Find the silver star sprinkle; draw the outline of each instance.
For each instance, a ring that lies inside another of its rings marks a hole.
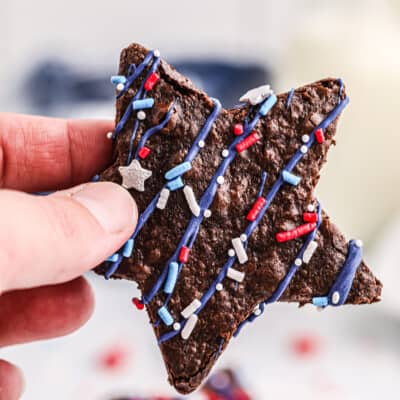
[[[151,177],[152,171],[142,168],[138,160],[134,159],[128,166],[124,167],[119,167],[118,169],[123,179],[122,184],[123,188],[129,189],[133,188],[139,191],[144,192],[144,183],[147,179]]]

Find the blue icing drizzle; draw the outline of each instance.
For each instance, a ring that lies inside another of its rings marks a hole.
[[[136,100],[140,99],[146,95],[146,91],[144,89],[144,85],[148,77],[157,69],[160,62],[160,59],[156,57],[151,67],[147,73],[138,90],[135,94],[129,105],[126,109],[122,117],[118,123],[116,127],[113,136],[114,140],[122,130],[125,125],[131,116],[133,109],[132,105]],[[148,55],[153,53],[151,51],[145,58],[141,64],[136,69],[133,75],[127,79],[127,83],[125,85],[125,89],[116,97],[118,98],[124,93],[125,93],[127,89],[140,74],[149,63],[152,59],[152,55],[148,60]],[[132,77],[136,77],[132,81]]]
[[[184,264],[176,262],[181,246],[186,245],[190,250],[195,240],[204,217],[204,210],[208,210],[214,198],[218,186],[217,178],[223,176],[226,170],[237,155],[235,145],[250,134],[261,116],[265,116],[277,101],[276,95],[270,95],[259,107],[252,121],[248,123],[248,116],[244,121],[244,134],[236,138],[228,148],[228,156],[223,159],[200,200],[199,205],[203,212],[197,217],[193,216],[189,222],[177,248],[149,293],[142,298],[145,305],[152,300],[165,281],[164,290],[168,295],[163,305],[158,311],[159,316],[166,325],[172,325],[173,319],[167,308],[168,303],[172,296],[174,288],[180,272]],[[265,203],[255,220],[248,225],[245,231],[247,238],[243,246],[247,248],[247,240],[259,223],[284,181],[296,186],[301,179],[290,172],[312,146],[315,141],[315,131],[320,128],[325,129],[339,114],[348,103],[348,98],[341,100],[343,88],[343,81],[339,80],[340,85],[339,94],[339,103],[331,112],[310,134],[310,140],[299,149],[291,158],[265,198]],[[349,246],[349,253],[345,263],[338,277],[327,296],[313,299],[313,303],[320,304],[342,305],[346,300],[356,271],[361,261],[361,251],[352,240]],[[183,163],[173,168],[165,174],[165,178],[170,181],[162,188],[168,187],[172,190],[177,189],[183,186],[181,176],[191,168],[190,163],[198,153],[202,146],[199,141],[204,141],[220,111],[221,105],[217,99],[212,99],[214,103],[214,108],[192,145]],[[116,128],[113,137],[114,139],[122,129],[131,115],[132,110],[153,107],[154,99],[146,99],[146,92],[144,86],[147,79],[157,68],[160,62],[160,57],[156,57],[152,65]],[[153,199],[145,210],[140,216],[138,225],[131,238],[122,249],[122,255],[117,253],[112,256],[114,261],[105,275],[107,280],[117,270],[124,256],[129,258],[133,249],[133,240],[155,209],[160,195],[161,190]],[[281,282],[271,297],[259,305],[260,314],[253,314],[239,325],[236,336],[244,324],[253,320],[264,311],[265,305],[278,300],[289,284],[299,267],[299,263],[293,263],[286,276]],[[195,311],[196,315],[203,309],[216,290],[216,285],[225,278],[228,270],[236,261],[236,255],[229,256],[214,282],[200,300],[201,306]],[[118,97],[122,95],[132,84],[153,59],[153,52],[149,52],[139,66],[130,65],[125,87]],[[309,234],[299,253],[298,258],[302,257],[307,245],[314,239],[321,221],[321,210],[318,203],[318,223],[316,229]],[[163,128],[159,125],[151,128],[143,135],[137,148],[135,158],[150,136],[156,131]],[[159,338],[159,344],[175,336],[185,325],[188,320],[182,320],[180,330],[168,332]],[[131,157],[133,145],[139,121],[135,120],[130,141],[129,162]],[[262,196],[267,174],[263,171],[258,197]],[[294,92],[292,88],[286,101],[286,107],[289,107]],[[167,123],[173,108],[172,106],[163,122]],[[332,304],[332,295],[339,296],[339,300]]]
[[[139,126],[139,120],[135,118],[129,144],[129,149],[127,161],[127,165],[129,165],[131,161],[132,157],[133,148],[134,142],[136,136],[137,130]]]
[[[291,171],[311,147],[315,141],[315,131],[319,128],[326,129],[342,111],[349,101],[348,96],[337,105],[319,125],[314,128],[310,135],[310,140],[299,148],[283,169],[289,172]],[[284,181],[281,174],[280,175],[265,198],[266,202],[254,221],[247,225],[245,232],[248,239],[261,220]],[[217,277],[206,292],[201,299],[201,306],[194,312],[197,314],[202,310],[215,292],[217,284],[221,282],[225,277],[229,268],[232,267],[236,260],[236,255],[230,256],[220,271]],[[294,263],[289,271],[290,275],[288,280],[278,286],[277,290],[273,296],[280,296],[285,290],[281,288],[287,287],[298,267]],[[159,343],[162,343],[178,334],[179,331],[168,332],[159,338]],[[181,330],[185,326],[186,320],[181,320]],[[260,306],[261,313],[264,309],[265,305],[263,302]],[[310,233],[310,237],[315,237],[316,230]],[[251,321],[257,316],[251,315],[248,320]],[[246,130],[250,125],[245,121]],[[301,250],[301,256],[305,249],[306,245]],[[240,332],[241,325],[237,328]],[[154,297],[155,293],[149,293]],[[217,173],[213,179],[216,179]],[[164,275],[162,273],[159,279]],[[229,149],[231,150],[231,145]]]
[[[285,106],[287,108],[289,108],[290,105],[294,95],[295,90],[296,89],[292,88],[289,93],[286,101]]]
[[[148,52],[143,60],[138,67],[132,64],[129,68],[128,73],[127,81],[126,81],[124,90],[119,93],[118,98],[124,94],[130,87],[137,78],[144,70],[148,65],[153,58],[154,53],[155,52],[152,51]]]
[[[261,181],[258,192],[257,197],[257,198],[262,196],[266,181],[267,177],[267,172],[263,171],[261,177]]]
[[[295,274],[301,266],[303,264],[297,265],[294,261],[290,267],[286,275],[280,283],[274,292],[269,298],[259,305],[260,309],[260,315],[263,313],[265,305],[278,301],[286,289],[289,285]],[[317,226],[313,231],[309,233],[305,242],[302,246],[296,257],[296,259],[302,260],[305,251],[308,246],[315,238],[318,230],[322,221],[321,211],[321,207],[318,201],[317,210],[318,215],[317,222]],[[234,336],[237,336],[240,332],[244,325],[255,320],[258,316],[253,313],[245,320],[239,324]]]
[[[107,279],[108,280],[118,268],[120,265],[123,259],[123,256],[119,254],[118,255],[118,259],[114,262],[113,263],[105,273],[105,279]]]
[[[229,155],[225,158],[223,158],[199,202],[199,206],[203,211],[209,208],[213,200],[219,185],[216,179],[220,176],[224,176],[227,169],[237,155],[236,144],[246,138],[253,130],[261,116],[260,109],[262,109],[264,113],[267,108],[271,109],[276,100],[270,96],[259,107],[256,114],[250,123],[245,120],[244,127],[244,131],[242,135],[236,137],[228,147]],[[197,231],[204,218],[204,214],[202,213],[198,216],[192,216],[180,241],[175,251],[169,260],[149,293],[143,296],[143,300],[144,304],[148,304],[152,300],[159,290],[166,278],[169,263],[176,260],[178,256],[181,247],[185,245],[189,239],[193,238],[194,232]],[[266,103],[268,107],[265,106]]]
[[[163,119],[159,124],[154,126],[150,128],[145,132],[141,138],[136,150],[135,157],[135,159],[137,159],[139,150],[144,146],[147,141],[151,136],[165,127],[169,121],[175,108],[175,104],[173,103],[166,114]]]
[[[210,99],[213,101],[214,107],[211,113],[208,117],[205,123],[194,141],[187,154],[183,162],[190,162],[196,157],[200,150],[199,143],[201,141],[205,141],[209,134],[212,126],[214,122],[217,118],[222,107],[218,99],[212,98]],[[144,212],[140,214],[136,228],[132,236],[133,239],[137,237],[142,228],[154,211],[156,207],[161,191],[160,191],[151,201],[144,211]],[[110,276],[118,269],[111,266],[110,269],[111,271],[111,267],[113,271]],[[131,137],[131,142],[133,145],[133,141]],[[138,122],[136,119],[135,123]]]
[[[349,243],[347,256],[344,264],[339,274],[329,292],[328,297],[329,305],[334,306],[339,306],[344,304],[347,299],[348,295],[350,291],[355,274],[362,260],[362,247],[357,245],[357,241],[351,240]],[[340,296],[338,301],[335,305],[332,301],[332,297],[335,292],[338,292]]]

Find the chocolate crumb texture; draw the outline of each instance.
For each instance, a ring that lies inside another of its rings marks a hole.
[[[288,105],[288,93],[279,94],[266,115],[261,115],[248,137],[255,142],[237,153],[218,182],[207,218],[202,218],[194,241],[185,245],[188,249],[185,263],[175,260],[180,267],[178,277],[169,295],[162,285],[146,306],[157,339],[164,338],[181,324],[177,334],[159,344],[171,384],[181,393],[190,393],[200,385],[239,327],[260,308],[260,304],[271,298],[288,275],[307,238],[295,228],[306,225],[304,213],[312,214],[308,218],[315,218],[318,203],[313,191],[318,182],[321,168],[326,161],[329,148],[335,143],[337,116],[319,133],[324,136],[305,149],[317,129],[347,97],[341,80],[329,78],[295,89]],[[216,106],[214,101],[166,62],[161,59],[153,77],[156,82],[146,95],[155,102],[139,117],[136,109],[125,118],[134,98],[141,89],[152,64],[147,65],[132,83],[118,95],[116,121],[120,129],[114,139],[114,162],[100,175],[101,180],[140,187],[129,189],[142,214],[166,184],[165,173],[185,162],[185,158]],[[182,189],[170,190],[164,208],[155,208],[135,239],[130,257],[120,257],[120,264],[111,277],[136,281],[145,299],[165,272],[191,220],[196,218]],[[349,260],[349,243],[330,219],[325,211],[321,210],[318,222],[307,222],[315,235],[313,253],[308,262],[302,262],[279,297],[279,301],[298,303],[302,305],[326,298]],[[209,187],[221,163],[230,156],[226,153],[233,141],[240,137],[234,133],[235,124],[243,127],[256,116],[261,103],[256,106],[247,101],[242,107],[228,110],[221,108],[190,166],[181,177],[184,186],[192,190],[193,197],[198,203]],[[379,300],[382,285],[362,260],[348,283],[348,276],[342,281],[350,287],[345,299],[345,304],[369,304]],[[262,196],[266,196],[282,175],[282,171],[298,152],[305,150],[303,154],[285,179],[259,222],[248,238],[243,235],[249,224],[247,216],[260,194],[261,180],[266,177]],[[232,252],[234,238],[241,238],[233,250],[236,258],[229,272],[234,278],[225,277],[204,306],[193,318],[195,325],[187,338],[183,339],[182,330],[191,318],[182,318],[182,311],[196,299],[200,300],[213,285]],[[138,71],[150,50],[133,43],[121,52],[119,75],[128,78]],[[141,169],[151,172],[139,174],[133,170],[131,180],[123,173],[135,157]],[[141,150],[141,157],[135,154],[141,145],[141,140],[151,128],[159,125],[165,124],[144,143],[147,150]],[[278,242],[277,233],[292,231],[299,236],[287,241]],[[110,261],[96,268],[96,272],[104,275],[110,267]],[[167,311],[164,318],[173,318],[169,325],[159,316],[164,305]],[[343,300],[339,292],[327,301]],[[246,261],[242,263],[238,260],[242,250]]]

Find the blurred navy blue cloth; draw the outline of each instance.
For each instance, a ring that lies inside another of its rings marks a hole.
[[[28,78],[23,87],[23,94],[35,112],[52,115],[53,111],[69,105],[77,106],[81,103],[91,103],[113,101],[114,87],[110,84],[108,71],[94,71],[89,74],[62,62],[56,61],[45,61],[35,67],[33,71],[27,74]],[[183,61],[174,63],[178,71],[187,76],[193,81],[195,85],[206,91],[209,95],[220,99],[225,107],[231,107],[237,104],[239,97],[249,89],[270,82],[270,72],[265,68],[259,65],[253,64],[241,65],[209,60],[211,61]]]

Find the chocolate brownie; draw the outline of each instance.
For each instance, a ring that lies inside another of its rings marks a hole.
[[[157,51],[150,51],[134,43],[122,51],[119,74],[111,79],[117,86],[116,130],[110,135],[114,143],[114,164],[100,175],[101,180],[112,181],[125,186],[136,200],[140,213],[139,223],[130,240],[96,271],[109,277],[136,281],[143,295],[133,301],[139,309],[146,308],[164,359],[170,382],[180,393],[189,393],[199,386],[231,339],[247,324],[263,313],[266,305],[276,301],[313,304],[318,307],[371,303],[379,300],[382,285],[362,260],[362,243],[358,240],[347,241],[315,198],[314,191],[329,148],[333,145],[339,115],[349,101],[341,79],[325,79],[276,96],[267,85],[250,91],[242,97],[240,105],[230,110],[223,109],[218,100],[209,97],[162,59]]]

